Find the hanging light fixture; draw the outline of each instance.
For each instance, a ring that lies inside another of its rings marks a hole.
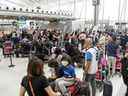
[[[58,13],[54,12],[56,16],[56,14]]]
[[[23,11],[22,7],[21,9],[20,7],[20,11]]]
[[[48,11],[46,11],[46,14],[48,14]]]
[[[28,9],[26,9],[26,12],[28,12]]]
[[[51,12],[50,10],[50,14],[53,14],[52,10]]]
[[[44,13],[43,9],[42,12],[43,13]]]
[[[34,12],[34,9],[32,9],[32,12]]]
[[[41,9],[41,7],[39,6],[37,7],[35,8],[37,9]]]
[[[9,10],[9,7],[6,7],[6,10]]]
[[[37,10],[37,13],[39,13],[39,10]]]
[[[16,11],[16,8],[13,8],[13,11]]]

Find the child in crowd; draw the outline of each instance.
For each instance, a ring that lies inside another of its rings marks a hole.
[[[55,82],[56,84],[56,86],[61,92],[64,96],[70,96],[70,95],[67,90],[66,87],[71,86],[73,83],[74,85],[76,75],[75,74],[75,69],[71,62],[71,59],[66,57],[63,57],[61,61],[60,70],[59,69],[61,76],[62,74],[62,77],[57,79]]]

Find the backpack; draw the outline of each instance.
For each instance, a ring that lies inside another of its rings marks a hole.
[[[103,66],[105,67],[107,64],[107,59],[105,55],[104,54],[101,58],[99,63]]]

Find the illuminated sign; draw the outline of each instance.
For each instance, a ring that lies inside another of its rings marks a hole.
[[[26,27],[26,23],[27,17],[23,16],[20,16],[16,19],[18,20],[18,24],[19,28],[23,28]]]

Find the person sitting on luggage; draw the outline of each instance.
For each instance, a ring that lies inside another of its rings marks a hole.
[[[128,96],[128,50],[125,54],[125,56],[126,57],[122,58],[121,62],[122,60],[122,73],[124,82],[127,86],[127,91],[125,96]]]
[[[20,90],[20,92],[19,96],[25,96],[26,90],[28,94],[28,96],[60,96],[60,93],[57,92],[57,93],[53,91],[51,87],[48,82],[47,78],[43,75],[43,65],[42,60],[36,57],[32,57],[32,59],[30,59],[27,69],[27,75],[23,77],[25,78],[22,79]]]
[[[69,58],[63,57],[61,61],[62,65],[61,63],[59,73],[63,76],[60,78],[56,79],[55,84],[56,84],[56,88],[59,90],[60,90],[61,93],[65,96],[70,96],[69,92],[68,92],[66,87],[73,85],[75,82],[75,76],[76,78],[75,69],[74,67],[71,63],[71,58]]]

